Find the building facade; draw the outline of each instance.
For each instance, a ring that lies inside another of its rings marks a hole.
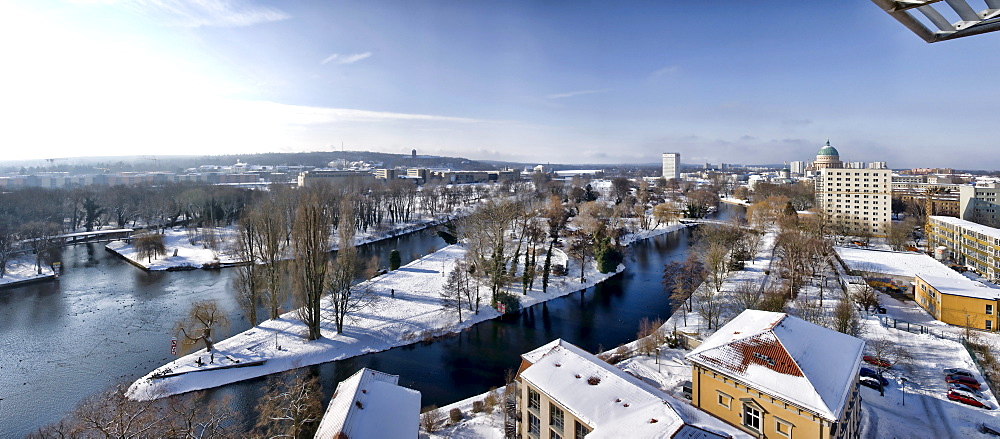
[[[857,438],[860,432],[860,397],[857,383],[864,342],[860,339],[828,329],[785,314],[754,310],[747,310],[725,325],[685,357],[693,364],[692,389],[692,404],[722,420],[756,437],[779,438]]]
[[[968,279],[963,276],[938,276],[922,274],[916,274],[915,279],[915,285],[914,296],[917,303],[936,319],[949,324],[993,331],[997,330],[997,314],[1000,304],[1000,290],[984,286],[983,284]]]
[[[1000,281],[1000,229],[990,227],[962,219],[945,216],[929,216],[926,227],[928,248],[935,248],[944,247],[946,251],[940,258],[968,267],[993,282]]]
[[[974,222],[991,227],[1000,227],[1000,204],[998,201],[1000,194],[1000,183],[981,183],[974,186],[963,186],[959,188],[961,219]]]
[[[666,179],[680,179],[680,153],[662,153],[662,176]]]
[[[884,236],[891,219],[891,171],[887,169],[860,169],[822,168],[815,181],[815,195],[817,204],[829,217],[833,223],[847,233],[869,233],[874,236]]]

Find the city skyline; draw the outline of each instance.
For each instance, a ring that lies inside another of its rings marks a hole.
[[[993,33],[928,46],[867,0],[837,6],[784,1],[755,5],[731,2],[721,6],[681,2],[597,4],[573,3],[353,3],[81,0],[72,2],[16,0],[0,7],[0,30],[8,43],[10,68],[0,73],[6,128],[0,135],[7,160],[157,154],[203,155],[353,149],[405,154],[414,148],[424,154],[543,163],[654,163],[663,151],[680,151],[686,163],[777,163],[810,159],[827,138],[852,160],[888,162],[892,168],[1000,169],[989,132],[993,90],[985,87],[999,63],[982,55],[1000,40]]]

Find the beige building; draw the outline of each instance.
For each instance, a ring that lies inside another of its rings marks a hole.
[[[529,439],[575,439],[622,438],[720,439],[726,437],[715,432],[727,434],[731,437],[749,437],[740,431],[717,420],[583,350],[563,340],[556,340],[521,356],[522,363],[518,376],[519,408],[521,421],[518,425],[518,437]]]
[[[865,341],[805,321],[787,314],[753,310],[747,310],[725,325],[685,357],[694,365],[692,381],[692,404],[757,438],[856,438],[860,434],[860,399],[857,381]]]
[[[1000,289],[991,288],[953,272],[952,275],[942,276],[931,274],[917,274],[914,293],[917,303],[936,319],[945,323],[993,331],[997,329],[997,314],[1000,303]]]
[[[830,145],[830,141],[828,140],[825,145],[818,151],[816,159],[812,165],[814,170],[817,171],[829,168],[843,168],[844,166],[839,157],[839,153],[835,148]]]
[[[1000,227],[1000,183],[981,183],[974,186],[963,186],[959,188],[960,208],[960,218],[969,221],[992,227]]]
[[[829,215],[834,224],[840,226],[848,233],[870,233],[876,236],[885,236],[885,228],[891,220],[891,171],[887,169],[857,169],[823,168],[815,180],[815,195],[818,206]]]

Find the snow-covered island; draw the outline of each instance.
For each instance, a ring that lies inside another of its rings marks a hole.
[[[0,288],[7,288],[27,283],[55,278],[57,275],[48,267],[43,265],[40,274],[37,269],[32,255],[27,255],[8,262],[3,277],[0,277]]]
[[[156,398],[213,387],[302,367],[380,351],[463,330],[475,324],[502,315],[486,303],[477,314],[464,314],[460,324],[456,314],[442,304],[440,293],[446,280],[445,276],[464,255],[465,249],[459,245],[451,245],[395,270],[359,285],[376,295],[370,307],[352,315],[343,333],[336,333],[333,322],[324,322],[322,339],[311,341],[306,340],[307,327],[290,312],[215,344],[215,351],[212,355],[203,349],[179,358],[152,371],[133,383],[128,392],[129,397],[140,399]],[[552,262],[565,265],[571,275],[551,277],[547,292],[542,292],[539,285],[523,296],[516,287],[510,291],[517,296],[523,308],[593,286],[624,270],[624,265],[619,265],[615,272],[599,273],[592,260],[586,267],[585,282],[579,282],[579,266],[557,249]],[[622,242],[632,242],[678,230],[686,226],[679,224],[665,225],[631,235]],[[325,300],[323,312],[330,312],[332,305]]]

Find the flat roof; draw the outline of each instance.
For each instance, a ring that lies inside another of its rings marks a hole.
[[[963,276],[959,276],[959,278],[937,276],[932,274],[931,275],[917,274],[917,276],[935,288],[942,294],[954,295],[989,300],[996,300],[1000,299],[1000,289],[992,288],[987,286],[982,283],[974,281]]]
[[[847,266],[851,270],[871,272],[889,275],[912,277],[918,273],[932,274],[933,275],[962,277],[961,275],[926,254],[914,252],[900,252],[864,249],[853,247],[834,247],[835,252]]]
[[[990,227],[969,221],[953,217],[941,216],[930,216],[929,218],[953,225],[989,236],[995,239],[1000,239],[1000,229]]]

